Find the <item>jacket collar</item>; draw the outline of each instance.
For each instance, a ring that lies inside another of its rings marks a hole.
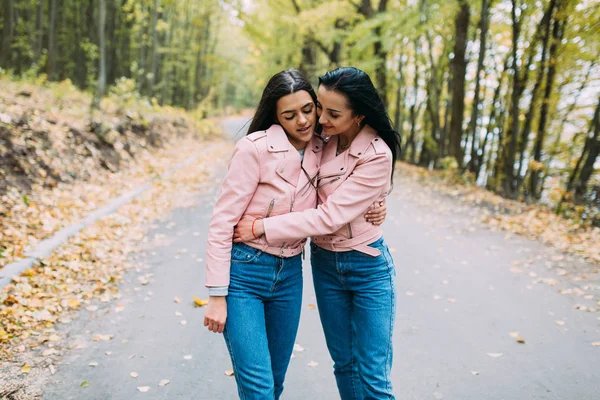
[[[266,130],[267,138],[267,148],[269,152],[276,152],[287,151],[290,149],[291,145],[289,141],[285,132],[281,126],[277,124],[273,124],[271,127]]]
[[[369,125],[365,125],[358,134],[352,142],[349,149],[349,154],[357,158],[364,154],[373,140],[377,135],[376,131],[371,127]]]

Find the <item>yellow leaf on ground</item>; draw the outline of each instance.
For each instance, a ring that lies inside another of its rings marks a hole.
[[[201,307],[206,306],[208,303],[208,299],[200,299],[195,296],[193,296],[193,299],[196,306]]]
[[[25,365],[21,368],[21,372],[24,373],[29,373],[31,371],[31,367],[29,365]]]
[[[69,307],[74,309],[79,307],[80,305],[80,304],[79,300],[75,299],[69,299],[67,303]]]
[[[316,308],[314,304],[309,304],[308,307],[310,309],[315,309]]]
[[[227,370],[223,373],[225,373],[225,375],[230,376],[230,377],[234,375],[234,371],[232,370]]]

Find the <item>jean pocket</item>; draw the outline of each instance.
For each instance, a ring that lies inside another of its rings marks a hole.
[[[244,244],[240,244],[238,245],[234,245],[231,255],[231,261],[238,263],[249,263],[255,261],[263,252],[259,250]]]

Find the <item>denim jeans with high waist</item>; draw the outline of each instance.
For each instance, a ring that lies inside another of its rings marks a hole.
[[[224,336],[232,362],[240,400],[268,400],[279,399],[282,392],[284,379],[291,357],[300,319],[303,281],[301,254],[288,258],[280,258],[243,244],[235,244],[232,249],[230,279],[227,300],[227,319],[224,332]]]
[[[319,247],[311,242],[311,260],[314,284],[320,317],[329,351],[334,363],[334,372],[341,400],[394,399],[390,375],[392,364],[392,337],[395,313],[395,266],[387,245],[382,238],[368,246],[379,249],[381,254],[375,257],[356,251],[333,252]]]

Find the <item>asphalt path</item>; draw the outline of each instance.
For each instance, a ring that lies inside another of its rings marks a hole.
[[[580,309],[598,307],[599,284],[583,274],[596,268],[532,240],[491,229],[478,221],[482,210],[436,192],[399,175],[388,201],[388,217],[383,230],[397,267],[397,311],[394,336],[393,384],[397,399],[516,400],[600,400],[600,348],[591,344],[600,341],[600,314]],[[151,240],[146,250],[134,256],[148,265],[149,269],[129,272],[121,288],[123,309],[117,313],[113,304],[101,304],[97,312],[82,311],[77,319],[63,328],[75,345],[68,351],[46,387],[44,400],[168,399],[237,399],[234,378],[224,373],[232,368],[222,336],[207,331],[203,326],[204,308],[194,307],[192,297],[206,298],[204,263],[207,228],[220,183],[229,160],[223,159],[212,165],[213,176],[208,187],[198,194],[194,206],[175,209],[158,222],[148,236],[167,238],[159,243]],[[282,399],[338,399],[332,367],[320,325],[308,259],[305,263],[303,309],[296,349],[288,373]],[[224,121],[227,142],[243,136],[246,118]],[[140,286],[138,275],[151,273],[150,285]],[[112,340],[93,341],[96,334],[111,334]],[[161,380],[169,380],[167,386],[158,386]],[[146,393],[137,389],[148,385]]]

